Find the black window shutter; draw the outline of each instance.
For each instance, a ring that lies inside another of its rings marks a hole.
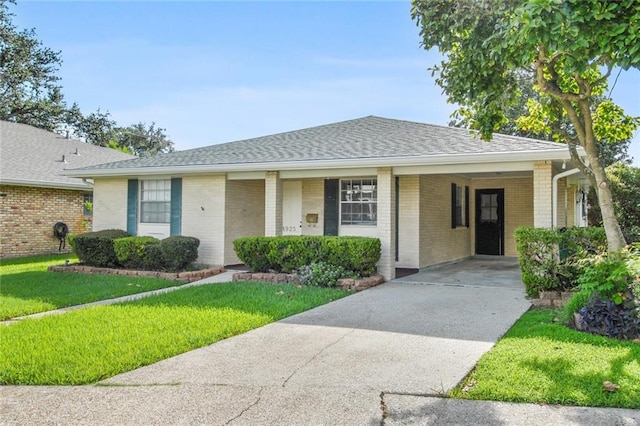
[[[324,235],[331,236],[337,236],[339,228],[338,226],[339,222],[339,179],[326,179],[324,185]]]
[[[470,191],[469,186],[465,186],[465,196],[464,200],[465,206],[465,224],[468,229],[470,226],[470,200],[469,195]]]
[[[456,192],[457,186],[454,182],[451,185],[451,229],[455,229],[457,224],[456,211]]]

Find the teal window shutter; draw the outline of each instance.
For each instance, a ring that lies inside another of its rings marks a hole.
[[[171,178],[171,200],[170,223],[170,235],[181,235],[181,221],[182,199],[182,178]]]
[[[138,179],[129,179],[128,182],[127,207],[127,232],[132,235],[137,235],[137,222],[138,200]]]

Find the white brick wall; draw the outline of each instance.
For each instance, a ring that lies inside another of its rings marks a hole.
[[[127,179],[117,178],[119,179],[94,179],[93,226],[93,230],[116,229],[127,230],[127,205],[128,183]]]
[[[200,239],[199,254],[198,262],[213,265],[224,265],[225,235],[225,212],[226,176],[222,175],[212,176],[187,176],[182,179],[182,234],[186,236],[192,236]]]
[[[264,234],[267,236],[276,236],[281,235],[282,231],[282,183],[277,172],[266,172],[265,177],[265,229]]]
[[[379,168],[377,174],[378,191],[377,218],[377,231],[382,247],[380,260],[378,266],[378,272],[388,280],[395,278],[395,221],[395,179],[392,168]]]
[[[399,179],[399,206],[398,231],[399,249],[397,266],[407,268],[418,268],[420,265],[420,243],[419,239],[420,233],[420,179],[418,175],[412,176],[401,176]]]
[[[536,161],[534,165],[533,179],[534,227],[552,228],[552,189],[553,167],[551,161]]]

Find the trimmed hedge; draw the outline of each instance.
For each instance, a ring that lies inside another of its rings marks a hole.
[[[280,236],[278,237],[245,237],[234,240],[233,244],[235,252],[242,262],[253,272],[266,272],[271,271],[292,273],[304,266],[317,262],[321,262],[340,267],[359,276],[368,276],[374,273],[380,258],[381,248],[380,240],[376,238],[360,237],[306,236]]]
[[[163,271],[179,271],[187,268],[198,259],[198,249],[200,242],[197,238],[185,236],[172,236],[162,240],[151,237],[141,236],[131,236],[123,230],[104,230],[73,236],[73,247],[80,261],[88,265],[102,267],[123,267],[127,268]]]
[[[162,240],[161,239],[159,246],[163,261],[164,267],[169,271],[178,271],[186,268],[198,259],[198,249],[200,242],[200,240],[194,237],[184,236],[171,236]]]
[[[72,246],[77,256],[81,262],[91,266],[104,267],[111,267],[119,264],[114,248],[114,240],[118,238],[122,238],[131,236],[125,231],[116,229],[100,230],[74,236]]]
[[[118,262],[126,268],[131,269],[139,269],[144,267],[144,260],[146,256],[148,247],[151,245],[159,244],[160,240],[150,236],[135,236],[131,237],[119,238],[114,241],[114,249]]]
[[[527,294],[532,297],[537,297],[540,291],[547,290],[560,290],[573,288],[577,285],[576,280],[579,274],[579,267],[577,261],[593,254],[607,253],[606,236],[603,229],[595,227],[581,228],[564,228],[560,230],[542,228],[520,227],[515,230],[515,238],[519,255],[519,262],[522,273],[522,278]]]

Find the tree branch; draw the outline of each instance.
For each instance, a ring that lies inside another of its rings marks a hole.
[[[613,66],[612,66],[610,58],[607,56],[601,56],[593,63],[597,63],[601,61],[602,61],[606,64],[607,68],[607,72],[600,78],[593,83],[592,86],[597,86],[601,84],[607,80],[611,74],[613,70]]]

